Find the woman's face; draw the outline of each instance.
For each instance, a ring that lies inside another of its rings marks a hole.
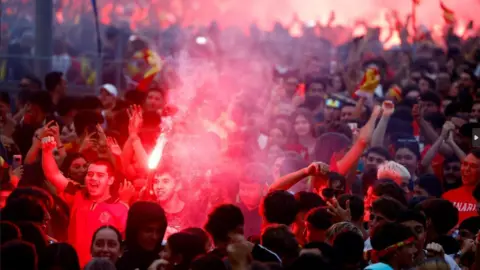
[[[427,80],[423,79],[420,79],[418,85],[421,92],[422,93],[428,92],[430,90],[430,86]]]
[[[300,115],[296,117],[294,124],[295,133],[299,136],[305,136],[310,134],[311,132],[311,126],[307,119],[302,115]]]
[[[395,156],[395,161],[402,165],[406,167],[409,172],[412,176],[415,175],[416,170],[418,161],[416,156],[413,152],[406,148],[401,148],[396,151]]]
[[[284,156],[284,152],[283,151],[279,146],[275,145],[272,145],[268,150],[268,158],[269,164],[271,164],[278,158]]]
[[[277,158],[276,158],[273,164],[272,169],[272,173],[274,177],[274,179],[278,179],[281,175],[280,174],[280,169],[285,159],[284,157],[279,157]]]
[[[121,244],[115,231],[109,228],[105,228],[99,231],[98,231],[93,241],[91,251],[93,257],[97,257],[106,258],[110,260],[115,263],[121,254]]]
[[[86,160],[84,158],[80,157],[75,159],[74,159],[71,164],[69,170],[69,177],[74,180],[77,181],[83,181],[86,174],[88,168],[88,164]]]
[[[282,131],[281,130],[277,128],[274,128],[270,130],[269,137],[269,143],[270,145],[274,145],[283,146],[286,142],[286,138]]]
[[[147,224],[146,224],[138,231],[137,238],[137,242],[138,244],[143,250],[148,251],[153,251],[158,247],[162,240],[165,232],[162,232],[162,223],[160,222],[152,222]]]

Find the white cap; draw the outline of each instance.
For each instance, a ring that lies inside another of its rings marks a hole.
[[[392,179],[393,180],[399,184],[406,181],[410,180],[411,176],[407,169],[402,165],[396,162],[392,161],[389,161],[379,165],[377,173],[377,179],[386,178]]]
[[[100,89],[104,89],[105,90],[109,93],[115,97],[119,96],[118,95],[118,91],[116,87],[114,85],[110,84],[105,84],[101,86]]]

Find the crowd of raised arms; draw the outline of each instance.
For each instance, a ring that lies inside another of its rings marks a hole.
[[[163,32],[163,37],[183,31],[182,39],[171,42],[188,44],[174,50],[155,49],[141,37],[123,38],[121,29],[108,27],[104,39],[102,75],[96,74],[70,52],[75,45],[56,40],[51,70],[41,79],[29,74],[32,63],[19,58],[7,59],[4,77],[21,82],[14,91],[0,93],[0,184],[0,270],[53,270],[102,269],[134,270],[171,269],[179,270],[316,269],[355,270],[402,269],[478,269],[480,265],[480,143],[475,145],[480,132],[480,38],[475,35],[456,36],[451,30],[440,43],[427,35],[412,38],[400,24],[401,45],[387,50],[381,45],[378,29],[369,29],[366,35],[336,46],[305,27],[302,37],[293,37],[281,27],[269,32],[253,29],[251,35],[234,32],[221,36],[218,27],[194,34],[186,28]],[[72,82],[87,84],[91,76],[102,82],[93,95],[80,94],[70,95]],[[28,32],[7,46],[11,54],[30,55],[32,50]],[[108,62],[117,59],[123,47],[122,64]]]

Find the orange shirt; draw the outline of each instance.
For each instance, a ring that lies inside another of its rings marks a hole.
[[[459,223],[468,218],[473,216],[477,216],[476,205],[476,201],[472,194],[474,186],[462,186],[462,187],[448,191],[443,196],[444,199],[448,200],[454,204],[457,208],[459,212]]]

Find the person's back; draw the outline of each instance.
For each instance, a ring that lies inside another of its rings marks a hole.
[[[94,258],[85,266],[84,270],[116,270],[116,268],[114,264],[108,259],[104,258]]]
[[[6,243],[2,245],[0,251],[1,255],[0,262],[0,269],[5,270],[16,270],[20,269],[25,270],[37,270],[37,254],[33,245],[24,241],[18,240],[14,240]]]

